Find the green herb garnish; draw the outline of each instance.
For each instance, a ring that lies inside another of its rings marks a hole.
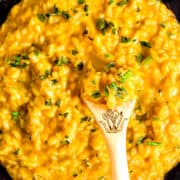
[[[162,23],[159,25],[163,28],[165,28],[166,27],[165,23]]]
[[[148,47],[146,48],[151,48],[152,46],[149,42],[145,41],[140,41],[141,46]]]
[[[120,82],[123,83],[127,81],[132,75],[132,71],[129,70],[123,74],[120,74]]]
[[[117,29],[116,28],[112,28],[112,34],[115,35],[117,34]]]
[[[57,79],[52,79],[54,80],[51,80],[52,85],[54,85],[58,83]]]
[[[105,87],[104,90],[104,94],[107,98],[109,95],[109,91],[107,87]]]
[[[88,167],[90,166],[90,163],[88,159],[84,159],[83,162],[87,168]]]
[[[44,75],[40,75],[40,79],[42,80],[46,79],[51,75],[51,71],[50,70],[46,70]]]
[[[68,11],[62,11],[62,15],[65,19],[69,19],[70,17],[70,13],[69,15]]]
[[[41,22],[45,22],[46,20],[46,15],[42,14],[37,14],[37,17]]]
[[[57,115],[62,116],[65,118],[69,115],[69,112],[64,112],[66,113],[60,113]]]
[[[86,4],[84,6],[84,11],[87,12],[89,11],[89,6],[90,5]]]
[[[45,101],[45,105],[47,106],[51,106],[52,105],[52,101],[53,100],[49,99]]]
[[[97,179],[99,180],[104,180],[105,178],[106,177],[102,176]]]
[[[107,72],[112,68],[115,67],[115,62],[111,62],[107,64],[106,65],[104,69],[106,73]]]
[[[122,100],[126,94],[127,96],[127,92],[125,88],[123,87],[118,87],[116,91],[116,96],[121,98]]]
[[[81,63],[78,63],[76,69],[77,67],[78,72],[79,71],[83,70],[84,66],[83,62],[79,62]]]
[[[59,107],[60,107],[61,103],[61,100],[58,99],[55,103],[56,106]]]
[[[114,3],[114,0],[109,0],[108,3],[108,5],[110,5]]]
[[[78,51],[74,49],[71,51],[72,55],[77,55],[78,53]]]
[[[136,141],[136,145],[138,145],[142,143],[144,142],[142,141],[144,141],[146,137],[141,137]]]
[[[91,117],[90,116],[86,116],[81,118],[81,123],[84,122],[92,120],[91,119]]]
[[[78,4],[82,4],[85,3],[85,0],[78,0]]]
[[[91,96],[96,99],[100,97],[101,97],[101,93],[97,90],[95,90],[92,94]]]
[[[17,111],[13,111],[11,114],[13,120],[16,121],[19,119],[20,113]]]
[[[100,18],[96,20],[96,26],[98,29],[98,30],[102,31],[106,30],[107,27],[108,29],[108,24],[106,20],[102,18]]]
[[[78,175],[78,173],[77,172],[73,172],[72,175],[73,177],[77,177]]]
[[[127,37],[123,36],[121,38],[121,42],[123,43],[127,43],[131,41],[131,39]]]
[[[161,146],[163,144],[161,142],[149,141],[145,143],[148,145],[153,146]]]
[[[142,65],[147,65],[152,61],[152,57],[151,56],[147,56],[149,57],[144,58],[142,62]]]
[[[123,6],[127,4],[128,2],[128,0],[122,0],[116,4],[118,5],[116,6]]]
[[[40,53],[39,50],[35,49],[37,50],[34,50],[34,54],[37,58],[38,57]]]
[[[29,58],[27,54],[22,54],[24,55],[16,55],[12,58],[8,58],[7,62],[9,66],[10,65],[11,67],[24,68],[29,64],[28,59],[29,61]]]
[[[110,89],[117,90],[118,88],[117,84],[115,83],[117,82],[112,82],[108,85]]]
[[[14,155],[19,155],[20,151],[19,147],[15,152],[14,150]]]
[[[94,128],[89,131],[92,132],[92,133],[96,131],[97,129]]]
[[[139,55],[135,56],[137,61],[139,64],[143,61],[144,57],[142,54],[137,54]]]
[[[59,142],[64,145],[69,145],[71,142],[69,138],[70,137],[66,135],[64,138],[65,139]]]
[[[66,65],[68,62],[68,58],[66,56],[62,56],[56,60],[55,63],[58,67],[59,66]]]

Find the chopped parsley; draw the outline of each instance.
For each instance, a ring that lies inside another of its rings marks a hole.
[[[19,155],[20,151],[19,147],[15,152],[14,150],[14,155]]]
[[[108,72],[111,68],[115,67],[115,62],[111,62],[107,64],[106,65],[104,69],[105,72]]]
[[[109,0],[108,3],[108,5],[110,5],[114,3],[114,0]]]
[[[52,101],[53,100],[49,99],[45,101],[45,105],[48,106],[52,106]]]
[[[51,75],[51,71],[50,70],[46,70],[44,74],[45,75],[40,75],[40,79],[42,80],[46,79]]]
[[[96,99],[100,97],[101,97],[101,93],[97,90],[95,90],[92,94],[91,96]]]
[[[131,39],[125,36],[122,36],[121,39],[122,44],[123,43],[127,43],[131,41]]]
[[[81,118],[81,123],[84,122],[92,120],[91,119],[91,117],[90,116],[86,116]]]
[[[85,0],[78,0],[78,4],[82,4],[85,3]]]
[[[61,12],[56,5],[55,5],[53,9],[53,12],[50,14],[48,15],[53,15],[53,14],[57,15],[61,15]]]
[[[87,12],[89,11],[89,6],[90,5],[86,4],[84,6],[84,11]]]
[[[61,103],[61,100],[59,98],[55,103],[56,106],[59,107],[60,107]]]
[[[36,49],[34,50],[34,54],[37,58],[38,57],[40,53],[38,49]]]
[[[52,79],[54,80],[51,80],[52,85],[54,85],[58,83],[57,79]]]
[[[86,167],[90,167],[90,163],[88,159],[84,159],[83,162],[84,163]]]
[[[136,56],[135,56],[137,61],[139,64],[143,61],[144,57],[141,53],[139,54]]]
[[[66,56],[62,56],[56,60],[55,63],[57,66],[60,66],[68,64],[68,58]]]
[[[109,53],[105,54],[104,53],[105,58],[107,58],[111,57],[111,54],[107,54]]]
[[[70,114],[67,112],[64,113],[60,113],[57,115],[62,116],[65,118]]]
[[[142,62],[142,65],[147,65],[152,61],[152,57],[151,56],[147,56],[149,57],[144,58]]]
[[[74,49],[71,51],[72,55],[77,55],[78,53],[78,51]]]
[[[128,2],[128,0],[122,0],[116,4],[118,5],[116,6],[123,6],[127,4]]]
[[[166,27],[165,23],[162,23],[159,25],[163,28],[165,28]]]
[[[148,65],[150,61],[151,63],[152,60],[152,56],[143,57],[145,56],[141,54],[137,54],[139,55],[135,56],[138,63],[144,65]]]
[[[69,138],[70,137],[66,135],[64,138],[65,139],[59,142],[64,145],[69,145],[71,142]]]
[[[69,113],[67,112],[66,111],[63,115],[65,118],[68,117]]]
[[[92,80],[92,84],[95,85],[96,85],[96,81],[94,80]]]
[[[73,177],[77,177],[78,175],[78,173],[77,172],[73,172],[72,175]]]
[[[146,137],[141,137],[136,141],[136,145],[138,145],[142,143],[144,142],[142,141],[144,141]]]
[[[29,61],[29,58],[27,54],[22,54],[24,55],[16,55],[12,58],[8,58],[7,62],[9,66],[10,65],[11,67],[24,68],[29,64],[28,59]]]
[[[161,142],[149,141],[145,143],[148,145],[151,146],[161,146],[163,144]]]
[[[47,17],[46,15],[42,14],[37,14],[37,18],[42,22],[45,22]]]
[[[108,24],[106,20],[102,18],[98,18],[96,21],[96,26],[98,30],[103,31],[107,29],[108,28]]]
[[[69,13],[67,12],[69,11],[66,11],[62,10],[64,11],[59,10],[57,6],[55,5],[52,13],[49,13],[49,17],[51,15],[59,15],[65,18],[65,19],[69,19],[70,17]]]
[[[96,128],[94,128],[89,131],[92,132],[92,133],[96,131]]]
[[[149,48],[153,47],[152,46],[149,42],[145,41],[140,41],[141,46]]]
[[[70,17],[70,16],[68,12],[69,11],[62,11],[62,15],[65,19],[69,19]]]
[[[122,100],[126,94],[127,96],[127,92],[125,88],[123,87],[118,87],[116,91],[116,96],[121,98]]]
[[[104,180],[105,178],[106,177],[102,176],[97,179],[99,180]]]
[[[117,82],[112,82],[108,85],[110,89],[117,90],[118,88],[117,84],[115,83]]]
[[[85,63],[82,62],[78,63],[76,69],[77,67],[78,72],[79,71],[83,70],[84,66],[84,64]]]
[[[104,89],[104,94],[107,98],[109,95],[109,91],[107,87],[107,85]]]
[[[117,30],[114,26],[112,29],[112,34],[115,35],[117,34]]]
[[[58,15],[64,17],[65,19],[69,19],[70,17],[69,13],[68,12],[68,11],[61,10],[63,11],[59,10],[59,9],[56,5],[52,8],[54,9],[50,12],[45,14],[37,14],[37,18],[42,22],[45,22],[47,18],[49,18],[51,16]]]
[[[132,71],[129,70],[123,74],[120,74],[120,82],[123,83],[127,81],[132,75]]]
[[[19,119],[20,113],[17,111],[13,111],[11,114],[12,119],[15,121],[17,121]]]

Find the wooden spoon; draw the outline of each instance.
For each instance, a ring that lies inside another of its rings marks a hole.
[[[118,106],[114,109],[109,109],[104,105],[96,104],[86,99],[84,99],[84,101],[90,110],[93,114],[96,120],[104,135],[108,149],[110,155],[112,174],[112,180],[129,180],[129,175],[127,162],[126,151],[126,134],[128,122],[131,113],[134,107],[135,101],[135,100],[125,103],[121,106]]]

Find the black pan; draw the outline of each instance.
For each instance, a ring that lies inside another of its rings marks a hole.
[[[2,24],[5,20],[7,16],[9,11],[12,7],[14,5],[20,1],[21,0],[0,0],[0,24]],[[173,11],[176,16],[177,20],[180,21],[180,0],[162,0],[167,6],[169,8]],[[165,175],[164,180],[180,180],[180,163]],[[6,170],[3,166],[0,165],[0,180],[12,180],[11,178],[8,174]]]

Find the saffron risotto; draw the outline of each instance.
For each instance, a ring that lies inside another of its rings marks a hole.
[[[74,179],[85,180],[111,180],[109,158],[105,143],[100,131],[92,115],[81,99],[81,88],[84,87],[84,94],[93,101],[106,103],[111,108],[117,104],[135,97],[136,105],[129,122],[127,137],[127,149],[129,173],[132,180],[159,180],[164,179],[164,175],[180,161],[180,31],[180,27],[173,14],[159,0],[95,0],[38,0],[23,0],[12,9],[6,21],[0,28],[0,163],[6,167],[13,180],[53,180],[57,179],[70,180]],[[102,61],[106,64],[101,72],[97,72],[92,65],[91,60],[98,62]]]

